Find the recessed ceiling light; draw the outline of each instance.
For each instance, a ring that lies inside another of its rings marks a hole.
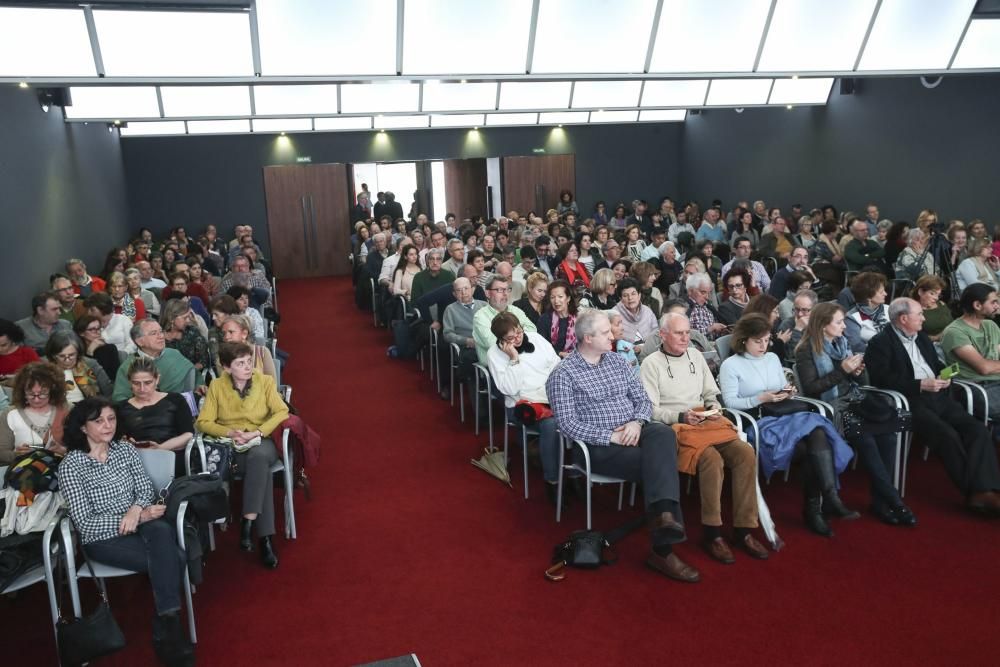
[[[23,89],[24,88],[28,88],[29,86],[27,82],[26,82],[23,81],[18,83],[18,87]]]

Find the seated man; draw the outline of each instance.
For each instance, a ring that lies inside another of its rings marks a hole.
[[[575,327],[577,348],[552,371],[546,383],[546,391],[561,433],[568,438],[581,441],[588,445],[592,472],[642,483],[647,521],[651,531],[652,551],[645,562],[649,567],[679,581],[694,583],[701,579],[698,571],[680,559],[672,550],[672,545],[686,539],[679,498],[676,439],[672,430],[660,422],[651,422],[652,405],[639,380],[625,360],[612,350],[613,336],[606,311],[586,310],[579,313]]]
[[[805,247],[797,246],[792,251],[785,266],[777,271],[771,280],[770,287],[762,287],[762,290],[770,294],[780,301],[785,298],[788,291],[788,281],[792,274],[798,271],[807,271],[812,277],[814,288],[819,282],[809,265],[809,252]]]
[[[604,260],[595,264],[595,272],[602,268],[606,268],[611,269],[616,261],[621,257],[622,248],[618,242],[613,239],[610,239],[602,245],[602,252]]]
[[[135,324],[130,331],[131,337],[138,349],[135,356],[153,358],[159,372],[159,381],[156,388],[160,391],[181,393],[194,391],[196,383],[196,368],[178,350],[167,348],[162,328],[156,320],[146,319]],[[132,391],[128,376],[128,370],[133,357],[129,357],[121,363],[114,383],[113,398],[116,402],[132,397]]]
[[[712,281],[707,273],[695,273],[688,276],[685,283],[687,293],[688,315],[693,328],[712,340],[726,332],[727,326],[723,323],[718,311],[710,302],[711,296],[714,291]]]
[[[848,270],[863,271],[875,268],[885,274],[885,267],[883,261],[885,254],[885,249],[876,242],[868,237],[868,226],[863,220],[856,220],[851,226],[850,230],[853,238],[844,246],[844,256]]]
[[[923,310],[919,302],[908,298],[897,298],[889,306],[889,318],[891,323],[869,341],[864,360],[870,379],[875,386],[900,392],[908,398],[913,419],[913,431],[919,439],[941,457],[949,477],[965,498],[966,507],[971,511],[1000,516],[1000,472],[995,449],[989,432],[982,422],[967,413],[948,391],[950,380],[938,379],[943,367],[927,334],[922,331]]]
[[[486,367],[487,359],[487,353],[490,347],[496,344],[491,328],[493,319],[496,315],[502,312],[510,312],[516,316],[520,322],[523,330],[528,333],[533,333],[537,331],[536,327],[521,309],[509,304],[511,290],[506,278],[494,274],[486,286],[488,304],[475,313],[473,325],[473,334],[479,363]]]
[[[75,293],[83,298],[94,292],[104,292],[106,285],[104,280],[98,277],[93,277],[88,274],[86,264],[80,259],[73,258],[68,260],[65,265],[67,274],[73,282]]]
[[[432,248],[427,251],[425,258],[428,267],[414,276],[411,288],[411,301],[416,301],[425,294],[439,287],[451,284],[455,279],[455,274],[442,268],[444,252],[439,248]]]
[[[449,258],[442,263],[442,269],[450,271],[456,276],[460,275],[460,270],[465,261],[465,248],[461,239],[454,238],[448,241],[447,248]]]
[[[78,299],[73,287],[73,285],[69,278],[62,274],[57,273],[50,277],[50,288],[52,293],[55,294],[60,303],[61,311],[60,318],[72,324],[78,318],[85,314],[85,309],[81,299]]]
[[[512,279],[520,288],[522,295],[526,288],[527,277],[534,271],[537,257],[534,247],[530,245],[525,245],[520,250],[520,263],[512,269]]]
[[[732,439],[720,444],[701,447],[691,447],[679,444],[678,472],[698,476],[703,530],[703,546],[711,557],[728,565],[735,560],[728,543],[722,535],[721,497],[725,468],[729,468],[732,476],[734,538],[738,546],[756,559],[768,559],[768,550],[752,535],[752,529],[757,527],[756,456],[751,446],[737,438],[733,428]],[[695,426],[724,418],[719,413],[705,418],[699,414],[702,409],[722,410],[718,399],[719,389],[708,365],[700,352],[689,347],[691,329],[687,316],[668,312],[661,318],[660,327],[661,348],[645,358],[641,365],[640,380],[652,403],[652,419],[667,424],[684,424]]]
[[[472,365],[477,361],[475,340],[473,336],[473,324],[477,311],[487,306],[487,302],[473,299],[473,285],[467,277],[456,278],[452,286],[455,301],[446,307],[441,318],[442,333],[446,344],[457,344],[460,350],[456,379],[463,379],[471,376]],[[450,354],[446,348],[438,358],[450,358]],[[444,387],[442,394],[448,390]]]
[[[778,332],[791,331],[791,336],[785,344],[786,351],[793,356],[796,349],[808,324],[811,311],[818,301],[818,295],[812,290],[804,290],[797,293],[793,301],[792,315],[781,322],[778,328]]]
[[[51,335],[57,331],[72,332],[72,327],[69,322],[61,318],[62,308],[61,303],[56,293],[50,292],[44,292],[33,297],[31,301],[32,316],[14,322],[22,330],[24,335],[23,344],[38,351],[44,348]]]
[[[230,264],[231,272],[222,278],[220,289],[224,292],[234,285],[241,285],[251,289],[251,305],[256,308],[273,307],[273,302],[270,284],[263,274],[252,270],[251,260],[243,255],[238,255]]]
[[[508,301],[513,302],[522,298],[524,290],[524,286],[513,281],[513,267],[509,262],[501,261],[495,266],[495,274],[502,277],[506,278],[511,291]]]
[[[154,273],[151,265],[149,261],[141,261],[136,263],[135,267],[139,270],[141,281],[141,288],[146,290],[155,289],[162,289],[166,287],[166,283],[161,279],[154,277]]]
[[[738,237],[733,248],[733,255],[730,261],[721,267],[721,275],[726,276],[732,267],[734,262],[741,259],[750,262],[750,271],[755,280],[757,286],[764,292],[768,291],[771,283],[771,279],[766,270],[761,263],[750,259],[753,249],[752,241],[745,237]]]
[[[786,220],[782,217],[778,216],[773,219],[770,231],[762,234],[760,243],[758,247],[758,251],[761,256],[774,258],[779,261],[787,259],[797,244],[791,235],[787,233]]]
[[[1000,310],[1000,298],[994,288],[981,282],[967,286],[962,294],[960,302],[964,314],[949,324],[942,333],[941,345],[947,364],[959,364],[959,378],[973,382],[983,387],[987,392],[990,420],[1000,420],[1000,328],[993,319]]]

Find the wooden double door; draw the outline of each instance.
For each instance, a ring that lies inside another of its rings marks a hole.
[[[270,242],[272,267],[276,276],[283,279],[302,278],[350,274],[351,268],[348,256],[350,252],[350,204],[349,171],[345,164],[267,166],[263,169],[268,227]]]
[[[522,214],[533,210],[538,216],[544,216],[546,210],[557,208],[560,190],[567,189],[576,195],[575,178],[575,154],[563,155],[523,156],[502,157],[503,204],[505,211],[515,210]]]

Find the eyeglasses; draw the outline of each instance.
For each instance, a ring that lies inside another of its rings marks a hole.
[[[800,308],[796,307],[795,309],[794,307],[794,312],[802,314],[807,314],[811,312],[812,308]]]
[[[726,287],[731,290],[738,289],[743,289],[744,287],[743,283],[739,283],[735,284],[730,284]]]
[[[99,326],[89,326],[85,328],[86,333],[87,332],[100,332],[102,329],[102,327],[98,325]]]
[[[686,350],[685,353],[688,359],[689,375],[696,375],[696,369],[695,365],[691,359],[689,351]],[[671,367],[668,363],[667,369],[667,373],[670,378],[674,380],[674,376],[671,369]]]
[[[48,392],[39,392],[35,393],[25,393],[26,398],[33,399],[48,399],[51,393]]]
[[[74,360],[79,356],[76,352],[68,354],[59,354],[55,355],[56,359],[63,361],[70,361]]]
[[[502,341],[506,343],[513,343],[524,334],[523,329],[515,329],[513,333],[502,338]]]
[[[487,291],[490,291],[503,294],[503,293],[507,293],[511,292],[511,288],[492,288]]]

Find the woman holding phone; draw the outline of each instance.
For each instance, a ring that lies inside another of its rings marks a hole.
[[[809,322],[795,353],[796,365],[804,394],[831,403],[840,415],[847,409],[849,398],[857,393],[856,384],[867,384],[863,354],[851,353],[849,344],[844,334],[846,329],[844,309],[836,303],[822,303],[816,305],[811,312]],[[895,433],[866,433],[853,443],[871,478],[872,513],[880,520],[890,525],[916,526],[916,517],[904,504],[892,481],[892,473],[895,463],[897,438]]]
[[[0,465],[8,465],[17,458],[37,449],[46,449],[63,455],[66,450],[63,444],[63,421],[69,410],[62,372],[47,362],[35,361],[22,366],[15,375],[12,395],[11,406],[0,414]]]
[[[765,475],[789,468],[796,451],[804,450],[804,497],[803,519],[808,528],[815,533],[830,538],[833,534],[824,515],[856,520],[861,515],[845,507],[838,494],[837,474],[846,467],[853,454],[829,420],[815,413],[794,410],[797,406],[786,403],[795,393],[795,387],[787,382],[779,357],[768,351],[771,335],[771,322],[760,313],[743,316],[736,324],[731,339],[734,354],[721,364],[719,381],[725,407],[760,412],[761,441],[757,443],[758,454]]]

